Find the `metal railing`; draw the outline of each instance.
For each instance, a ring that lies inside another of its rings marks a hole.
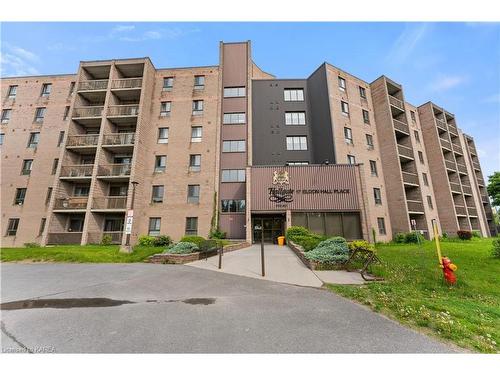
[[[475,146],[469,144],[469,150],[472,155],[477,156],[477,152]]]
[[[398,149],[399,155],[404,156],[408,158],[414,159],[414,157],[413,150],[407,146],[401,145],[398,144]]]
[[[404,111],[404,106],[402,101],[391,95],[389,95],[389,103],[395,107],[403,111]]]
[[[127,196],[108,196],[106,197],[97,197],[93,199],[92,209],[125,209],[127,201]]]
[[[127,78],[123,79],[114,79],[112,82],[111,88],[114,89],[118,89],[137,88],[141,88],[142,86],[142,78]]]
[[[447,149],[451,151],[452,150],[451,143],[447,140],[440,137],[440,143],[442,147]]]
[[[458,171],[463,173],[467,174],[467,169],[465,165],[460,163],[457,163],[457,167]]]
[[[451,182],[449,182],[450,186],[450,190],[453,192],[457,192],[460,193],[462,192],[460,186],[460,184],[458,183],[449,181]]]
[[[484,182],[483,178],[479,177],[476,178],[478,185],[483,186],[484,186]]]
[[[424,212],[424,207],[422,202],[420,201],[411,200],[407,200],[408,211],[411,212]]]
[[[395,129],[400,131],[406,134],[409,134],[409,126],[405,123],[402,121],[395,119],[393,119],[394,127]]]
[[[87,164],[83,165],[70,165],[62,166],[61,168],[60,177],[91,177],[94,165],[92,164]]]
[[[53,245],[60,244],[80,244],[81,242],[83,232],[49,232],[48,235],[47,240],[47,244]]]
[[[482,204],[483,203],[490,203],[488,196],[482,194],[481,197]]]
[[[87,91],[102,90],[106,90],[108,85],[108,80],[86,80],[88,81],[83,81],[79,82],[78,89],[78,91]]]
[[[418,176],[417,174],[406,172],[403,171],[402,173],[403,177],[403,182],[412,184],[417,185],[419,185]]]
[[[456,144],[452,144],[452,145],[454,152],[461,154],[463,154],[462,148],[461,146]]]
[[[450,134],[457,136],[458,136],[458,132],[456,127],[453,125],[448,124],[448,129]]]
[[[66,143],[66,147],[85,146],[96,146],[98,143],[99,134],[88,134],[84,135],[69,135]]]
[[[469,216],[477,216],[477,209],[474,207],[467,207],[467,209]]]
[[[474,161],[472,163],[474,168],[477,170],[480,170],[480,164],[478,162]]]
[[[133,145],[135,141],[135,133],[113,133],[111,134],[105,134],[103,140],[103,145]]]
[[[456,171],[455,161],[454,163],[454,161],[446,160],[445,158],[445,164],[446,168],[451,170]]]
[[[447,130],[447,126],[445,122],[442,120],[437,118],[435,119],[436,123],[436,126],[441,129],[445,131]]]
[[[457,215],[467,215],[467,211],[465,206],[457,205],[455,205],[455,210]]]
[[[121,244],[123,236],[123,232],[119,231],[106,231],[102,232],[89,232],[87,242],[91,244],[100,244],[105,236],[107,236],[111,237],[111,243],[114,244]]]
[[[107,165],[100,165],[98,168],[98,176],[129,176],[131,172],[131,164],[109,164]]]
[[[108,116],[137,116],[139,113],[139,105],[133,104],[135,105],[115,105],[109,106],[108,111]]]
[[[88,200],[88,197],[67,197],[63,198],[56,198],[55,200],[54,209],[58,209],[69,210],[82,209],[86,209]]]
[[[468,195],[472,195],[472,188],[470,186],[466,185],[462,185],[462,189],[463,193]]]
[[[80,107],[74,108],[73,114],[73,118],[92,118],[101,117],[104,107],[102,106],[88,106],[86,107]]]

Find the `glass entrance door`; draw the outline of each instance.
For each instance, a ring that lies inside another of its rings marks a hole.
[[[284,235],[284,216],[258,216],[252,218],[253,238],[253,242],[261,242],[261,237],[263,234],[264,242],[273,243],[277,243],[277,237]],[[256,229],[256,226],[263,229]]]

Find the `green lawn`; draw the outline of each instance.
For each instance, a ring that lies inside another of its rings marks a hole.
[[[65,246],[42,247],[28,248],[1,248],[1,262],[18,261],[26,260],[31,261],[71,262],[82,263],[121,263],[142,262],[149,256],[163,251],[162,247],[154,247],[136,246],[132,254],[120,253],[118,245],[112,245],[106,246],[98,245],[76,246],[69,245]]]
[[[344,296],[358,301],[409,326],[418,327],[424,332],[433,334],[470,350],[487,353],[500,353],[500,259],[493,258],[490,254],[492,239],[474,239],[470,241],[450,242],[441,242],[443,256],[447,256],[459,267],[456,273],[458,280],[456,286],[447,286],[443,281],[442,272],[437,265],[437,257],[434,243],[426,241],[421,249],[418,245],[385,244],[377,246],[377,253],[385,265],[373,267],[373,273],[384,277],[385,281],[372,283],[361,286],[351,286],[329,285],[330,289]]]

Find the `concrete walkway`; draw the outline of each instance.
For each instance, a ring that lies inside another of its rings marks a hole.
[[[317,287],[321,287],[323,283],[316,275],[315,273],[305,266],[297,256],[286,246],[280,246],[269,244],[265,244],[265,277],[261,277],[261,262],[260,245],[252,245],[251,247],[224,254],[222,261],[222,269],[218,271],[218,256],[212,257],[207,260],[201,260],[186,264],[189,266],[242,276],[303,286]]]

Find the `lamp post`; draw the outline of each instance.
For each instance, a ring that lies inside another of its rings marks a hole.
[[[131,205],[130,209],[127,214],[125,226],[126,237],[126,241],[124,246],[122,246],[121,251],[123,252],[130,253],[132,252],[132,248],[130,245],[130,240],[133,221],[133,214],[135,199],[136,186],[139,184],[137,181],[132,181],[132,190]]]

